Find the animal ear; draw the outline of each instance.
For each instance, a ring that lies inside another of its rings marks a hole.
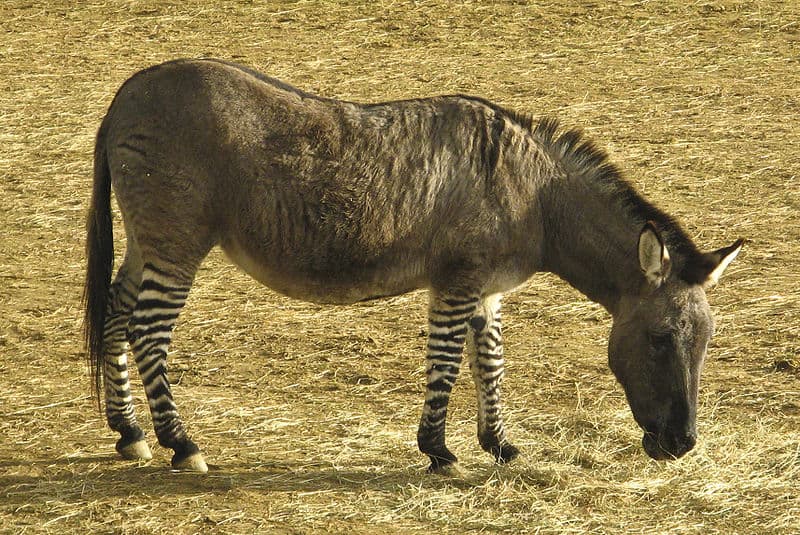
[[[669,253],[659,232],[653,222],[648,221],[643,228],[639,237],[638,247],[639,265],[649,284],[654,287],[659,287],[667,278],[669,274],[671,265]]]
[[[714,286],[718,281],[725,270],[736,257],[739,253],[744,243],[744,239],[740,239],[730,246],[722,248],[712,252],[703,254],[699,259],[685,269],[685,274],[681,275],[687,282],[701,285],[706,288]]]

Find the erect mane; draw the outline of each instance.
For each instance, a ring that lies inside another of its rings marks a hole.
[[[530,130],[533,137],[559,161],[569,169],[585,179],[595,182],[612,196],[621,208],[643,227],[648,221],[653,222],[661,233],[669,249],[683,260],[682,265],[677,266],[679,276],[687,282],[696,283],[695,267],[705,262],[705,258],[679,223],[673,218],[644,198],[623,176],[619,168],[611,162],[606,152],[585,136],[580,129],[572,129],[561,132],[558,120],[550,117],[541,118]]]
[[[543,117],[537,121],[529,115],[508,109],[483,98],[461,94],[457,97],[480,103],[494,111],[496,117],[502,117],[528,132],[542,148],[573,173],[597,184],[601,190],[610,193],[610,197],[619,204],[620,208],[643,227],[648,222],[654,223],[673,255],[683,261],[677,267],[678,277],[691,284],[702,284],[709,270],[709,256],[701,253],[686,232],[676,220],[644,198],[623,176],[619,168],[611,162],[606,152],[586,137],[580,129],[561,130],[559,121],[552,117]]]

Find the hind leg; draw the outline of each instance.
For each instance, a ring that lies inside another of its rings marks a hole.
[[[166,359],[174,325],[188,296],[193,276],[179,275],[177,270],[162,264],[157,267],[149,262],[144,264],[138,299],[130,321],[129,338],[140,376],[143,382],[158,441],[163,446],[174,450],[172,465],[174,469],[206,472],[208,468],[198,448],[188,435],[173,398],[167,374]]]
[[[125,258],[111,286],[104,331],[104,355],[103,372],[106,416],[110,428],[120,433],[121,437],[116,444],[116,449],[123,458],[148,460],[153,457],[144,438],[144,433],[137,421],[131,394],[127,361],[127,333],[131,314],[137,301],[142,270],[141,261],[131,239]]]

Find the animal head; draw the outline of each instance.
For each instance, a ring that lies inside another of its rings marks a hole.
[[[668,248],[654,224],[648,222],[641,232],[638,244],[638,255],[643,281],[638,294],[623,297],[615,314],[608,349],[610,367],[624,389],[635,420],[644,431],[643,446],[648,455],[657,460],[679,458],[693,448],[697,439],[696,419],[699,382],[708,344],[714,331],[714,323],[706,297],[705,289],[715,284],[725,269],[740,251],[744,241],[740,240],[730,246],[685,261],[678,274],[673,263]]]

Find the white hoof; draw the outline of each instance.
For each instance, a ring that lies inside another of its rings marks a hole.
[[[152,454],[146,441],[144,440],[140,440],[124,447],[119,450],[120,455],[127,460],[152,460]]]
[[[201,453],[196,453],[177,462],[173,462],[172,469],[179,471],[187,471],[204,473],[208,472],[208,467]]]

